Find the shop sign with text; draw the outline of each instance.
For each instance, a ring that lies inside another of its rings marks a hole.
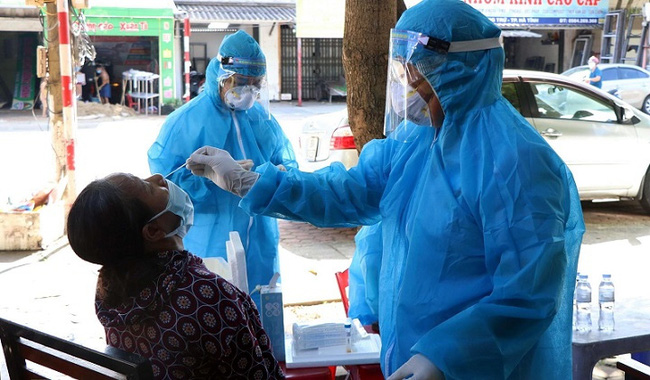
[[[608,0],[463,0],[481,12],[499,26],[523,26],[532,28],[545,26],[592,27],[603,24],[609,5]]]
[[[174,47],[174,19],[163,17],[159,18],[147,17],[111,17],[103,15],[97,16],[88,16],[86,23],[87,31],[90,36],[102,36],[120,38],[157,37],[158,41],[158,52],[159,72],[161,79],[161,88],[160,90],[163,103],[167,103],[173,99],[175,91],[173,78],[175,70]]]

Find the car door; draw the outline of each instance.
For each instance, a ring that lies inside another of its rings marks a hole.
[[[640,70],[628,67],[619,67],[617,84],[619,97],[636,108],[640,108],[645,98],[650,92],[650,79],[647,74]]]
[[[599,95],[571,85],[539,81],[529,81],[527,87],[530,92],[529,100],[534,103],[531,108],[533,125],[570,168],[573,174],[582,199],[599,198],[610,196],[626,196],[635,182],[634,157],[638,146],[634,126],[619,123],[615,106],[605,98]]]
[[[509,78],[504,78],[502,85],[502,94],[509,102],[529,123],[533,124],[531,117],[531,113],[528,106],[528,103],[525,99],[525,94],[524,90],[519,82],[519,77],[511,77]]]
[[[602,86],[601,88],[603,91],[612,93],[618,89],[618,74],[617,69],[614,65],[609,67],[601,67],[601,74]]]

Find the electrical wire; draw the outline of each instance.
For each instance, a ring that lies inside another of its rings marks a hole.
[[[70,17],[72,40],[73,40],[72,47],[73,51],[74,65],[77,67],[83,66],[86,59],[93,61],[96,57],[96,50],[87,32],[87,28],[86,19],[83,11],[78,11],[72,4],[70,0],[68,1],[71,14],[75,18]]]

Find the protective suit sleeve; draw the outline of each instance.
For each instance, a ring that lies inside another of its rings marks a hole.
[[[569,205],[577,200],[571,198],[562,174],[544,170],[534,171],[531,178],[521,178],[516,170],[505,174],[494,168],[494,178],[481,183],[482,193],[477,199],[475,219],[483,228],[486,267],[493,281],[493,292],[430,330],[412,348],[410,352],[423,354],[442,370],[446,379],[507,379],[525,355],[539,340],[551,323],[560,305],[558,301],[565,282],[568,256],[578,252],[568,253],[565,232]],[[529,189],[530,186],[542,186],[544,190]]]
[[[281,127],[275,118],[271,115],[271,119],[269,122],[275,126],[274,130],[278,131],[278,140],[279,142],[276,149],[269,160],[276,165],[283,165],[286,169],[293,168],[298,168],[298,164],[296,160],[295,153],[291,144],[289,140],[284,133]]]
[[[266,164],[256,169],[261,176],[240,203],[240,207],[252,215],[260,214],[285,219],[305,221],[320,227],[339,227],[366,224],[374,224],[379,221],[379,205],[390,167],[388,155],[384,148],[384,140],[368,142],[360,156],[358,165],[347,171],[340,162],[312,173],[306,173],[298,170],[280,171],[275,166]]]
[[[158,173],[166,175],[184,163],[194,150],[198,148],[197,144],[200,140],[188,126],[193,121],[185,116],[193,111],[189,109],[178,115],[170,115],[163,125],[157,138],[148,151],[148,160],[151,173]],[[215,197],[214,191],[218,189],[210,180],[202,177],[194,176],[188,169],[182,169],[168,177],[171,181],[177,184],[191,196],[193,202],[208,202]],[[210,101],[207,97],[194,100],[194,104],[188,103],[193,108],[197,108],[204,101]]]

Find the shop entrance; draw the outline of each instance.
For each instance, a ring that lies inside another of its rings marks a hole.
[[[29,110],[40,106],[40,102],[37,102],[40,79],[36,77],[36,49],[39,39],[39,34],[35,32],[1,32],[0,37],[0,108],[9,108],[17,110]]]
[[[95,81],[97,77],[96,65],[104,66],[110,78],[111,88],[110,103],[115,104],[121,103],[122,99],[123,73],[132,70],[142,71],[159,74],[159,41],[158,37],[142,36],[93,36],[92,40],[97,54],[94,64],[87,64],[83,69],[86,79],[86,84],[83,90],[84,98],[87,102],[87,94],[92,98],[98,97],[95,89],[97,85]]]

